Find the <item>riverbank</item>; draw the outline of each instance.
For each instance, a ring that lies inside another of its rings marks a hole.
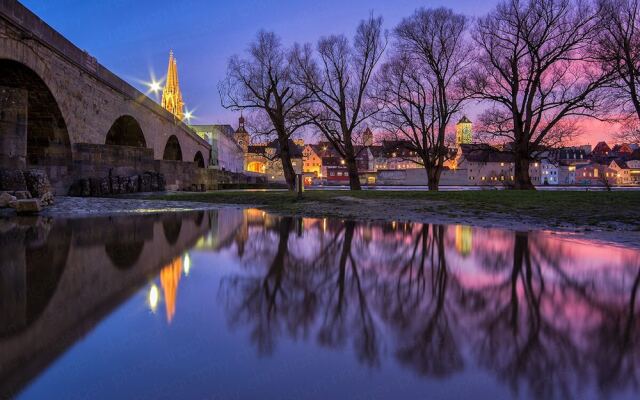
[[[164,200],[112,198],[69,197],[65,196],[55,197],[54,204],[44,208],[41,212],[33,215],[44,217],[55,217],[74,218],[83,217],[157,213],[189,211],[218,209],[222,205],[209,203],[201,203],[190,201]],[[11,217],[16,216],[16,211],[10,208],[0,209],[0,217]]]
[[[640,192],[562,192],[476,191],[444,192],[409,191],[327,191],[306,191],[300,201],[295,194],[284,191],[221,191],[201,193],[173,193],[144,195],[144,199],[153,200],[243,205],[259,207],[271,213],[311,217],[332,217],[372,221],[389,220],[472,225],[486,227],[496,227],[517,230],[548,230],[632,246],[640,248]]]

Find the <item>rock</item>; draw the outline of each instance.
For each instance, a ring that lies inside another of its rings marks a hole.
[[[31,199],[32,197],[31,193],[28,191],[15,191],[14,194],[15,198],[19,200],[22,199]]]
[[[131,193],[138,192],[139,190],[139,179],[137,175],[133,175],[135,176],[130,176],[127,180],[126,187],[126,191],[127,193]]]
[[[100,181],[100,190],[102,194],[109,194],[111,193],[110,182],[109,178],[102,178]]]
[[[20,200],[17,200],[15,208],[17,213],[20,215],[27,214],[32,214],[40,212],[42,208],[39,199],[24,199]]]
[[[109,177],[110,185],[111,189],[110,193],[113,194],[118,194],[119,192],[119,187],[118,176],[117,176],[114,175]]]
[[[26,190],[28,190],[33,198],[39,198],[48,192],[52,192],[52,188],[48,177],[45,171],[41,169],[31,169],[23,171],[26,186]]]
[[[84,197],[88,197],[91,195],[91,191],[90,182],[88,179],[81,179],[80,181],[79,179],[80,191],[80,196]]]
[[[98,197],[102,194],[101,191],[101,181],[98,179],[94,178],[90,178],[89,180],[90,188],[90,196],[94,197]]]
[[[151,190],[151,176],[149,173],[145,173],[141,175],[140,176],[140,191],[143,192],[150,192]]]
[[[22,171],[17,169],[12,169],[0,168],[0,190],[7,191],[24,191],[28,189],[26,184],[24,175]]]
[[[10,207],[10,203],[11,203],[16,201],[16,197],[12,195],[7,192],[2,192],[0,195],[0,208],[3,208]]]
[[[158,191],[159,189],[159,187],[158,174],[155,173],[151,173],[150,177],[151,177],[150,191]]]
[[[42,206],[48,206],[53,204],[54,202],[54,194],[53,196],[52,192],[47,192],[40,198],[40,202]]]

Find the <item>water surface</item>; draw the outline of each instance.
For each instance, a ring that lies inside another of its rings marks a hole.
[[[640,393],[640,325],[639,321],[640,251],[545,233],[410,223],[361,223],[331,219],[278,218],[258,210],[223,209],[216,211],[105,218],[63,219],[28,218],[0,220],[0,398],[136,398],[295,399],[360,398],[419,399],[499,398],[546,399],[637,398]]]

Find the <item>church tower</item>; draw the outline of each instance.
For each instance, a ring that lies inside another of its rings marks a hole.
[[[374,141],[374,137],[373,132],[369,129],[371,128],[367,128],[363,135],[363,142],[364,146],[368,147],[373,146]]]
[[[472,122],[465,116],[463,116],[456,125],[456,145],[467,144],[472,144]]]
[[[245,120],[242,114],[241,115],[238,122],[238,127],[234,134],[237,144],[242,148],[244,153],[247,152],[250,141],[250,136],[245,127]]]
[[[184,106],[178,80],[177,63],[173,55],[172,49],[170,52],[166,84],[163,90],[161,106],[173,114],[174,114],[177,119],[182,120],[184,116],[183,108]]]

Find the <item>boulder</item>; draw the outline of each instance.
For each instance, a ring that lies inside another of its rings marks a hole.
[[[120,192],[120,187],[119,183],[118,176],[113,175],[109,177],[111,190],[110,193],[115,194],[121,193]]]
[[[140,191],[143,192],[150,192],[151,190],[151,176],[149,173],[145,173],[141,175],[140,176]]]
[[[131,176],[127,179],[126,190],[127,193],[131,193],[138,192],[139,190],[139,180],[138,175],[135,175]]]
[[[32,214],[40,212],[42,208],[39,199],[24,199],[20,200],[17,200],[15,208],[17,213],[20,215],[28,214]]]
[[[81,179],[80,181],[79,179],[80,191],[80,196],[85,197],[89,197],[91,194],[91,190],[90,181],[87,179]]]
[[[15,198],[19,200],[22,199],[29,199],[33,197],[29,191],[15,191],[14,194]]]
[[[160,173],[158,173],[158,190],[161,191],[165,191],[166,181],[164,175]]]
[[[54,202],[54,194],[53,196],[52,192],[47,192],[40,198],[40,202],[42,206],[48,206],[53,204]]]
[[[0,193],[0,208],[4,208],[9,207],[11,203],[16,201],[16,197],[12,195],[7,192],[4,192]]]
[[[150,191],[159,191],[159,185],[158,174],[154,173],[151,173],[150,176],[151,181],[150,186]]]
[[[48,192],[52,192],[52,188],[48,177],[45,171],[41,169],[31,169],[23,171],[26,186],[26,190],[28,190],[33,198],[39,198]]]
[[[26,184],[24,175],[22,171],[17,169],[12,169],[0,168],[0,190],[5,191],[24,191],[28,189]]]
[[[99,179],[93,178],[89,178],[90,190],[90,195],[93,197],[98,197],[102,194],[101,191],[101,180]]]
[[[108,178],[102,178],[100,181],[100,190],[102,194],[110,194],[111,192],[110,183],[110,179]]]

